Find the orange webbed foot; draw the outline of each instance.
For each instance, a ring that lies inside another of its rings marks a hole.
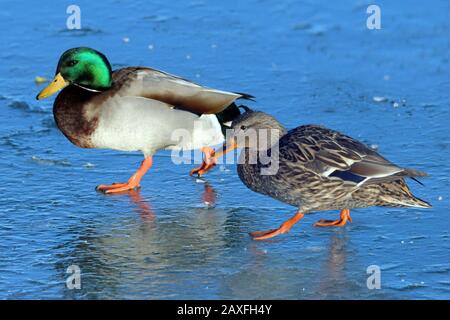
[[[352,223],[352,219],[350,215],[350,211],[349,209],[345,209],[341,211],[340,215],[340,219],[336,220],[320,220],[313,225],[316,227],[333,227],[331,226],[339,227],[343,227],[349,220],[351,224]]]
[[[133,190],[136,190],[140,188],[140,185],[135,183],[131,183],[127,182],[128,183],[114,183],[111,185],[100,185],[96,187],[96,190],[102,192],[106,194],[120,193]]]
[[[279,229],[273,229],[269,230],[260,232],[250,232],[249,234],[252,238],[254,240],[262,240],[269,239],[283,233],[288,232],[286,231],[282,231]]]
[[[100,185],[96,187],[96,190],[107,194],[121,193],[138,189],[140,188],[140,181],[144,174],[149,170],[152,165],[152,158],[150,157],[145,158],[140,167],[132,177],[125,183],[114,183],[110,185]]]
[[[289,232],[293,225],[297,223],[298,221],[304,217],[304,214],[300,212],[297,212],[294,216],[286,221],[277,229],[272,229],[267,231],[257,232],[253,232],[249,233],[253,240],[263,240],[271,238],[284,233]]]
[[[216,165],[216,163],[217,159],[213,156],[215,156],[215,150],[209,147],[204,147],[200,149],[202,151],[204,155],[204,159],[201,165],[201,166],[198,167],[190,171],[190,175],[192,176],[192,175],[196,174],[199,176],[203,175]]]

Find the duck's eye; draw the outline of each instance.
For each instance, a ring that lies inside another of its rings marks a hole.
[[[73,67],[71,66],[75,66],[78,62],[77,60],[70,60],[67,64],[67,65]]]
[[[240,128],[241,130],[245,130],[246,128],[245,124],[244,126],[243,124]]]

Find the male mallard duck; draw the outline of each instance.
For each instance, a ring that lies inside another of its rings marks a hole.
[[[207,88],[170,74],[146,67],[129,67],[112,71],[110,63],[102,53],[90,48],[81,47],[67,50],[60,58],[54,80],[37,95],[37,99],[43,99],[61,90],[54,102],[53,111],[57,126],[72,143],[83,148],[105,148],[126,151],[142,151],[145,158],[137,172],[125,183],[115,183],[111,185],[100,185],[96,189],[108,193],[116,193],[138,188],[142,177],[152,165],[152,154],[161,149],[201,149],[206,157],[206,163],[191,172],[200,174],[211,166],[208,161],[214,151],[209,147],[223,142],[222,124],[240,113],[234,101],[240,98],[251,99],[252,96],[240,93],[228,92]],[[183,130],[179,132],[182,136],[173,134],[176,129]]]
[[[351,223],[350,208],[359,208],[373,206],[430,208],[431,204],[414,197],[403,178],[427,176],[424,172],[398,167],[359,141],[333,130],[315,125],[304,125],[288,131],[274,118],[267,113],[248,110],[232,122],[233,134],[225,151],[216,153],[216,158],[237,147],[243,147],[237,166],[238,175],[245,185],[252,190],[297,207],[299,211],[277,229],[251,233],[254,240],[267,239],[286,232],[307,213],[314,211],[341,210],[340,219],[333,221],[321,220],[314,224],[319,227],[336,226],[344,226],[348,219]]]

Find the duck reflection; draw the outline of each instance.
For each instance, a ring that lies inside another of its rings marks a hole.
[[[108,214],[109,219],[98,217],[73,227],[69,232],[78,237],[59,246],[67,249],[56,264],[58,271],[66,278],[65,270],[71,264],[78,264],[82,271],[82,290],[65,290],[66,298],[83,297],[89,298],[142,297],[144,292],[150,298],[169,298],[170,287],[180,286],[180,282],[193,280],[179,275],[191,272],[197,274],[199,269],[208,267],[212,261],[218,261],[228,243],[224,240],[229,236],[225,228],[228,212],[222,209],[214,208],[216,201],[216,192],[210,184],[204,183],[203,192],[199,195],[196,207],[170,208],[165,206],[156,210],[149,201],[145,199],[138,190],[126,194],[103,197],[110,207],[117,213]],[[130,209],[138,214],[130,214]],[[127,197],[129,202],[123,202]],[[110,201],[115,201],[112,207]],[[200,284],[203,279],[198,279]]]
[[[320,280],[317,289],[317,293],[325,298],[339,298],[340,293],[348,292],[349,284],[351,280],[347,278],[346,267],[348,260],[348,255],[349,251],[348,246],[348,235],[345,229],[337,230],[331,233],[330,237],[328,253],[325,261],[323,264]]]
[[[215,207],[216,203],[217,195],[216,197],[216,192],[212,186],[207,182],[205,182],[203,194],[202,192],[202,200],[204,204],[211,208],[214,207]]]
[[[320,247],[308,245],[308,235],[298,235],[288,240],[290,249],[283,248],[287,242],[279,241],[249,242],[246,250],[247,256],[242,260],[250,262],[246,266],[226,279],[221,286],[221,293],[225,298],[246,299],[276,299],[280,298],[297,299],[341,298],[354,283],[356,291],[361,288],[356,286],[358,279],[349,279],[351,273],[347,273],[349,258],[353,256],[349,250],[349,240],[345,230],[337,230],[330,234],[329,242]]]
[[[141,190],[132,190],[127,194],[129,197],[131,201],[135,206],[135,212],[136,210],[144,222],[151,224],[153,224],[155,220],[156,215],[155,214],[150,203],[142,198],[140,191]]]

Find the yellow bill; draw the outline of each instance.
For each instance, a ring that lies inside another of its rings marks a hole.
[[[58,73],[49,85],[42,90],[36,97],[37,100],[43,99],[48,97],[67,86],[70,83],[64,79],[61,75],[62,74]]]

